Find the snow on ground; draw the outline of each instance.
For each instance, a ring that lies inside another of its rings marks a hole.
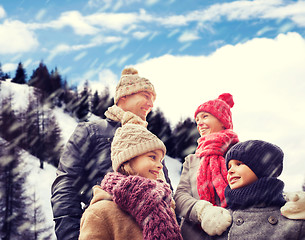
[[[169,157],[171,156],[166,155],[164,160],[165,162],[165,164],[169,172],[169,177],[171,181],[172,186],[175,193],[175,191],[179,183],[181,171],[182,169],[182,165],[180,161],[176,159]]]
[[[8,98],[8,97],[12,96],[13,98],[12,104],[12,108],[18,111],[24,110],[27,108],[29,101],[29,95],[33,93],[33,88],[25,84],[20,84],[12,83],[7,80],[8,81],[1,81],[0,93],[0,99]]]
[[[44,234],[52,233],[52,239],[56,239],[54,228],[53,216],[52,212],[50,199],[51,195],[51,186],[55,178],[56,172],[55,167],[47,163],[44,163],[44,169],[41,169],[39,159],[33,156],[22,149],[20,159],[22,159],[21,165],[19,168],[27,174],[26,194],[33,199],[34,195],[43,212],[45,220],[45,227],[50,227],[50,232]]]

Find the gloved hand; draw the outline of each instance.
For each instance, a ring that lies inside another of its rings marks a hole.
[[[305,219],[305,192],[300,192],[302,191],[298,192],[291,192],[286,194],[285,197],[286,201],[287,201],[285,205],[280,209],[283,216],[290,219]]]
[[[202,228],[208,235],[213,236],[217,234],[217,235],[221,235],[230,226],[232,222],[232,218],[230,212],[224,208],[220,207],[214,206],[209,202],[204,200],[199,200],[194,206],[197,213],[198,220],[201,222],[201,226]]]

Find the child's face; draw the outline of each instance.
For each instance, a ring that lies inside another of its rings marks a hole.
[[[229,185],[231,189],[235,189],[243,187],[248,185],[254,182],[258,179],[254,172],[246,165],[243,162],[236,160],[233,159],[229,161],[228,166],[228,173],[227,178]]]
[[[222,123],[215,117],[212,114],[204,112],[199,112],[201,113],[198,113],[195,120],[197,125],[197,128],[201,136],[207,135],[216,132],[218,132],[225,129]]]
[[[162,163],[163,155],[163,151],[161,150],[156,150],[141,155],[134,158],[130,161],[130,166],[133,170],[135,172],[140,176],[156,180],[159,175],[159,174],[163,167]]]

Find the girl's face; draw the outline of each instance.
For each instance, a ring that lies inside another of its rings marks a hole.
[[[130,161],[130,167],[132,168],[134,172],[140,176],[155,180],[158,178],[159,174],[163,167],[162,163],[163,155],[163,151],[161,150],[153,150],[155,151],[148,152],[139,156],[136,157],[131,160]]]
[[[243,162],[236,160],[233,159],[229,161],[228,166],[228,173],[227,178],[229,185],[231,189],[235,189],[243,187],[248,185],[254,182],[258,179],[254,172],[246,165]]]
[[[218,132],[225,129],[222,123],[215,117],[212,114],[204,112],[199,112],[196,117],[195,119],[197,126],[198,132],[199,132],[201,136],[207,135],[216,132]]]

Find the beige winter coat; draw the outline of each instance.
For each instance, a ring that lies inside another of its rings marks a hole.
[[[111,200],[112,196],[100,188],[96,187],[94,189],[94,196],[89,206],[82,215],[80,227],[80,233],[79,240],[127,240],[125,239],[141,240],[143,239],[143,235],[142,231],[139,226],[131,216],[124,212]]]

